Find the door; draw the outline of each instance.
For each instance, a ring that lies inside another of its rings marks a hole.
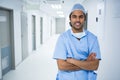
[[[32,15],[32,50],[36,50],[36,19],[34,15]]]
[[[11,39],[10,24],[10,19],[11,21],[10,16],[10,11],[6,10],[0,9],[0,47],[1,55],[1,59],[2,65],[1,63],[2,67],[2,75],[6,74],[8,72],[12,69],[12,61],[11,63],[12,55],[12,51],[11,53],[12,49],[11,51],[12,48],[11,43]]]
[[[43,19],[44,18],[40,17],[40,44],[44,43],[43,42]]]

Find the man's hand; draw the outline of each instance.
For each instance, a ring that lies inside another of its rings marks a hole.
[[[96,53],[92,53],[88,56],[87,61],[92,61],[96,59]]]
[[[92,61],[96,59],[96,53],[92,53],[88,56],[87,61]],[[75,59],[71,58],[67,58],[67,62],[72,63],[73,64]]]
[[[67,58],[67,62],[71,63],[72,65],[74,63],[74,59],[72,58]]]

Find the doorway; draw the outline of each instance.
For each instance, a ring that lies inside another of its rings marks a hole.
[[[36,18],[33,14],[32,16],[32,49],[33,51],[36,50]]]
[[[8,72],[13,68],[14,68],[14,55],[13,48],[14,50],[13,42],[14,44],[13,30],[13,26],[12,28],[13,22],[13,11],[12,10],[8,10],[6,9],[0,8],[0,49],[1,61],[1,65],[2,75],[4,75]]]

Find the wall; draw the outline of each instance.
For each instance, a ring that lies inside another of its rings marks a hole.
[[[15,60],[15,66],[19,64],[20,63],[22,59],[21,50],[21,1],[20,0],[16,1],[18,0],[0,0],[0,6],[6,8],[14,10],[13,11],[13,16],[14,20],[13,18],[14,22],[13,26],[14,24],[14,46]],[[14,2],[14,6],[13,4]]]
[[[22,40],[21,42],[22,44],[22,60],[24,60],[28,55],[28,29],[27,18],[27,14],[26,13],[22,11],[21,14],[21,34],[22,38],[21,36]]]
[[[28,22],[28,53],[31,54],[33,53],[32,48],[32,16],[33,14],[36,18],[36,50],[39,50],[40,46],[41,48],[40,39],[40,17],[44,18],[43,19],[43,30],[42,28],[43,32],[42,30],[43,34],[43,44],[53,35],[55,34],[55,18],[51,16],[46,13],[45,13],[42,11],[27,11],[27,15],[28,19],[27,24]]]
[[[119,58],[120,54],[118,53],[120,53],[119,48],[120,42],[119,44],[120,38],[118,34],[119,34],[120,26],[119,28],[120,18],[120,9],[119,11],[120,4],[119,6],[120,0],[98,0],[98,2],[95,0],[85,0],[85,2],[83,3],[87,9],[89,13],[88,12],[89,16],[88,14],[89,17],[88,22],[88,30],[92,31],[94,33],[98,36],[99,41],[101,50],[102,60],[100,62],[99,70],[97,71],[98,75],[98,79],[96,80],[119,80],[120,78],[119,73],[120,75],[119,66],[120,68]],[[102,1],[104,1],[104,8],[103,13],[104,11],[104,15],[103,17],[102,16],[98,16],[97,10],[98,6],[97,5]],[[100,26],[97,24],[101,24],[96,22],[95,23],[95,19],[96,15],[98,18],[98,22],[100,19],[101,18],[105,18],[100,20],[104,20],[100,23],[104,24]],[[93,12],[95,13],[92,13]],[[98,31],[100,32],[97,32]]]
[[[59,34],[65,31],[65,18],[56,18],[56,34]]]
[[[83,3],[84,6],[88,14],[88,23],[87,24],[88,30],[96,34],[96,24],[97,26],[96,22],[97,12],[97,8],[98,0],[85,0]]]
[[[120,51],[119,49],[120,41],[119,43],[120,39],[119,34],[120,26],[119,28],[120,18],[120,9],[119,11],[120,5],[119,6],[120,0],[105,0],[105,31],[103,43],[103,55],[102,53],[103,58],[101,68],[99,73],[101,74],[100,77],[101,80],[120,80],[120,75],[119,77],[120,72],[119,68],[120,68],[119,58],[120,54],[119,55]]]
[[[43,18],[43,43],[45,43],[50,37],[50,35],[51,31],[50,33],[51,29],[51,19],[50,15],[44,13]],[[42,14],[42,13],[41,12],[41,14]]]
[[[51,18],[52,23],[51,28],[52,26],[51,30],[52,28],[51,33],[52,31],[51,36],[55,35],[56,31],[56,23],[54,22],[56,22],[54,17]]]

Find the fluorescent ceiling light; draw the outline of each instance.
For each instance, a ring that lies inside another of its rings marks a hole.
[[[61,15],[58,16],[60,17],[65,17],[63,14]]]
[[[61,9],[63,7],[59,4],[53,4],[50,6],[54,9]]]

